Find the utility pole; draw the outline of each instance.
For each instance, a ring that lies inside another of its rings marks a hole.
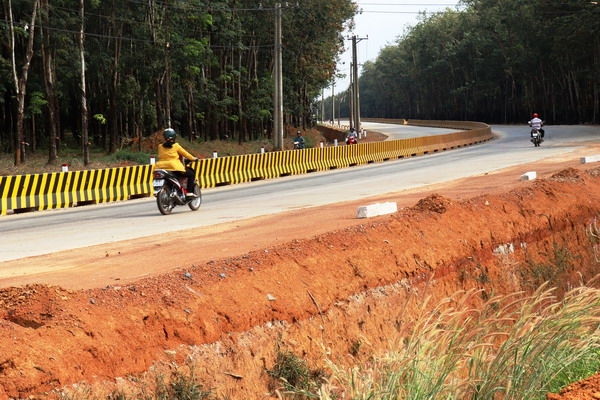
[[[356,126],[354,124],[355,115],[354,104],[354,80],[355,80],[353,67],[354,63],[352,62],[351,61],[350,70],[350,84],[348,90],[349,123],[350,127]]]
[[[282,18],[281,3],[276,3],[275,8],[275,45],[274,52],[275,56],[274,65],[274,78],[275,83],[274,100],[274,144],[277,149],[283,150],[284,146],[283,137],[283,109],[282,66]]]
[[[351,86],[351,120],[354,128],[358,135],[361,131],[360,112],[359,82],[358,75],[357,46],[357,42],[369,38],[359,38],[355,35],[351,36],[352,42],[352,52],[351,79],[352,77]]]
[[[332,96],[331,94],[332,100],[332,105],[331,103],[332,110],[331,115],[331,119],[332,125],[335,120],[335,80],[332,85]]]
[[[324,89],[324,87],[322,90],[321,97],[321,104],[320,117],[320,121],[322,125],[324,123],[325,107]]]
[[[166,80],[166,94],[165,98],[166,118],[167,127],[170,128],[172,127],[171,122],[172,124],[171,117],[171,63],[170,46],[170,42],[166,42],[165,53],[166,75],[165,82]]]

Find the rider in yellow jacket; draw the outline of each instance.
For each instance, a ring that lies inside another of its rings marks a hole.
[[[195,171],[191,168],[184,165],[180,158],[184,157],[191,161],[197,160],[197,158],[185,150],[182,146],[175,142],[176,134],[172,128],[168,128],[162,133],[166,141],[158,146],[158,157],[159,161],[155,164],[155,168],[163,169],[177,172],[178,173],[187,177],[187,192],[186,197],[195,197],[194,191]]]

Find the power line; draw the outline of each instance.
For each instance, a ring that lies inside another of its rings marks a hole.
[[[105,39],[118,39],[131,42],[136,42],[150,44],[155,44],[155,41],[148,39],[144,39],[122,36],[100,34],[89,32],[84,32],[85,37],[93,37]],[[223,48],[226,49],[236,48],[241,49],[244,47],[251,48],[266,48],[273,49],[273,44],[265,45],[245,45],[241,43],[237,43],[237,45],[208,45],[207,47],[215,49]],[[74,30],[44,26],[37,24],[33,26],[38,29],[70,34],[80,34],[80,30]],[[186,44],[185,42],[169,41],[170,46],[177,46]],[[0,22],[8,24],[10,22],[5,19],[0,19]],[[253,38],[256,36],[248,35],[242,37]]]

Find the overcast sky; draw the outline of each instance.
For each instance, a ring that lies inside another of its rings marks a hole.
[[[355,17],[356,26],[354,32],[346,32],[344,37],[355,35],[360,39],[357,43],[357,57],[359,66],[366,61],[372,61],[376,59],[381,49],[387,45],[395,43],[397,37],[402,35],[406,27],[418,24],[419,12],[433,13],[447,9],[455,9],[458,2],[457,0],[357,0],[358,7],[363,11]],[[346,90],[350,82],[350,64],[352,60],[351,40],[347,40],[346,46],[347,50],[342,56],[341,60],[344,64],[338,64],[338,71],[346,75],[345,79],[336,83],[335,88],[336,93]],[[324,95],[331,96],[331,88],[328,93]]]

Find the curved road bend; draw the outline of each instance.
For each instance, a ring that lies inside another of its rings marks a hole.
[[[75,208],[10,215],[0,217],[0,229],[3,239],[0,243],[0,262],[65,250],[159,234],[303,208],[313,207],[364,198],[481,174],[566,153],[598,139],[599,128],[591,126],[547,126],[547,139],[540,148],[535,148],[529,141],[528,127],[492,126],[498,138],[482,144],[429,155],[310,174],[208,189],[203,190],[203,204],[199,211],[193,213],[186,207],[177,207],[171,216],[162,216],[157,209],[154,198],[149,198]],[[363,128],[384,133],[392,137],[407,137],[441,133],[437,130],[409,126],[365,123]]]

